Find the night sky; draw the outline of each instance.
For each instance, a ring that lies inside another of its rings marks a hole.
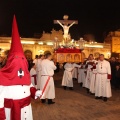
[[[73,25],[70,29],[69,31],[73,39],[78,39],[84,35],[89,33],[95,35],[96,41],[101,42],[103,42],[103,39],[106,34],[110,31],[114,31],[115,30],[120,29],[120,6],[117,0],[113,0],[112,2],[109,0],[0,0],[0,35],[5,34],[9,36],[11,36],[11,29],[13,17],[14,13],[16,16],[17,21],[20,35],[26,37],[33,37],[34,33],[42,33],[43,31],[47,32],[51,32],[52,28],[58,30],[63,28],[58,24],[54,24],[53,21],[55,19],[63,19],[63,15],[67,14],[68,16],[69,14],[69,19],[79,20],[78,21],[78,25]]]

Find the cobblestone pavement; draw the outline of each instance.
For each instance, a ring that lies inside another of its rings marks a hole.
[[[106,102],[101,101],[103,100],[96,100],[94,96],[94,95],[87,94],[85,88],[81,88],[77,82],[78,81],[74,81],[74,90],[63,90],[62,86],[61,88],[61,83],[63,72],[64,71],[60,71],[60,72],[55,74],[54,78],[55,82],[55,90],[56,98],[53,100],[57,103],[50,105],[46,104],[42,104],[39,99],[35,100],[32,99],[32,103],[33,115],[34,120],[120,120],[120,90],[112,90],[112,97]]]

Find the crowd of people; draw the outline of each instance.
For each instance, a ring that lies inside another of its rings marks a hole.
[[[88,58],[85,61],[78,64],[79,63],[72,63],[70,62],[64,63],[63,68],[64,66],[64,71],[61,85],[62,85],[65,91],[68,87],[69,90],[73,90],[74,85],[73,84],[73,80],[78,80],[78,82],[80,85],[80,87],[86,88],[86,92],[92,95],[95,95],[95,98],[98,99],[103,99],[103,101],[107,101],[112,95],[111,88],[118,89],[120,89],[120,62],[118,61],[113,57],[112,56],[110,60],[106,59],[108,60],[105,59],[103,54],[100,54],[99,58],[95,60],[93,54],[90,54]],[[41,75],[42,73],[42,69],[41,64],[43,60],[44,62],[45,56],[43,55],[39,55],[41,56],[36,56],[32,63],[33,64],[31,70],[30,68],[31,80],[34,86],[38,89],[42,89],[41,85],[42,85]],[[55,68],[58,69],[57,71],[59,71],[59,65],[58,64],[54,64],[58,67]],[[54,73],[56,70],[54,68]],[[32,78],[36,76],[36,78]],[[53,72],[52,76],[54,74]],[[55,98],[54,96],[53,99]],[[43,68],[44,70],[44,67]],[[36,80],[38,81],[35,81]]]
[[[41,90],[42,90],[42,97],[40,97],[42,103],[46,103],[46,100],[48,104],[53,104],[56,102],[53,102],[53,100],[55,97],[55,90],[53,78],[54,72],[55,71],[57,67],[56,66],[52,60],[52,55],[51,53],[47,53],[44,55],[36,55],[34,60],[31,62],[28,61],[29,66],[28,68],[30,72],[31,79],[31,83],[33,84],[36,89]]]
[[[52,100],[55,98],[55,89],[53,76],[55,71],[59,73],[59,63],[55,63],[52,58],[52,54],[49,52],[44,55],[37,56],[34,60],[30,59],[26,59],[23,51],[22,46],[20,39],[15,16],[14,16],[13,20],[12,31],[12,35],[11,46],[9,54],[6,58],[4,58],[0,56],[0,88],[0,120],[22,120],[24,119],[33,120],[31,102],[31,97],[34,99],[40,98],[42,103],[52,104],[56,103]],[[91,54],[90,54],[87,60],[86,60],[82,63],[79,64],[70,62],[64,63],[64,72],[62,81],[62,85],[65,91],[68,87],[72,91],[74,86],[73,81],[73,79],[78,81],[82,87],[86,88],[87,93],[94,94],[96,99],[101,99],[101,98],[105,101],[112,96],[111,88],[111,84],[115,89],[120,89],[120,62],[116,61],[114,57],[112,57],[110,61],[106,60],[105,59],[103,54],[100,54],[99,59],[95,60],[93,55]]]
[[[114,58],[116,57],[111,57],[111,59],[107,60],[105,59],[103,54],[100,54],[99,59],[94,59],[94,58],[93,54],[90,54],[88,58],[84,62],[78,63],[72,63],[70,62],[64,63],[63,68],[64,66],[64,71],[62,81],[62,85],[65,91],[68,87],[70,89],[68,90],[73,90],[74,85],[73,84],[73,80],[78,80],[78,82],[80,85],[80,87],[86,88],[86,92],[92,94],[93,96],[94,94],[96,99],[102,99],[105,101],[112,96],[111,88],[118,89],[120,89],[120,61],[118,61]],[[36,55],[34,60],[28,60],[28,65],[29,65],[28,69],[30,73],[31,78],[31,82],[36,89],[41,90],[45,89],[44,96],[45,97],[41,98],[42,103],[46,103],[46,99],[48,99],[48,103],[55,103],[51,100],[55,98],[54,81],[48,84],[52,87],[44,88],[47,81],[47,77],[50,76],[50,80],[51,78],[53,80],[52,76],[54,75],[54,72],[59,72],[59,63],[54,63],[51,56],[52,56],[50,52],[49,54],[43,55]],[[4,67],[5,62],[4,61],[1,56],[0,59],[0,68]],[[46,83],[44,79],[46,79],[46,81]],[[48,63],[51,62],[53,63]]]
[[[62,85],[65,91],[68,87],[71,90],[73,90],[73,80],[78,80],[78,82],[80,85],[80,87],[86,88],[87,93],[89,93],[96,96],[94,97],[97,99],[102,99],[105,101],[112,96],[111,88],[118,89],[120,89],[120,61],[118,61],[114,58],[116,57],[111,57],[111,59],[107,60],[105,59],[103,54],[100,54],[99,59],[94,59],[94,58],[93,54],[90,54],[88,58],[84,62],[78,63],[72,63],[70,62],[64,63],[64,71],[62,81]],[[42,55],[36,55],[34,60],[28,60],[28,65],[29,65],[28,69],[30,73],[31,78],[31,82],[35,88],[39,90],[43,90],[45,85],[47,81],[43,80],[46,76],[50,76],[50,79],[54,74],[54,72],[59,72],[59,63],[53,64],[54,63],[51,56],[52,56],[51,53],[46,56]],[[51,100],[55,98],[54,83],[54,82],[51,83],[51,87],[49,90],[45,88],[45,90],[47,90],[45,97],[41,98],[42,103],[44,103],[46,102],[46,98],[54,103],[54,102]],[[3,67],[5,63],[2,58],[1,56],[0,59],[0,65],[1,69]],[[50,60],[45,63],[43,62],[48,59]],[[51,66],[51,62],[49,66],[49,62],[53,61]],[[45,69],[45,65],[47,65],[46,67]],[[4,64],[2,62],[3,60]],[[43,66],[41,65],[44,64]]]
[[[64,68],[64,72],[62,81],[62,85],[65,91],[67,87],[68,88],[71,90],[73,90],[73,80],[78,80],[78,82],[80,85],[80,87],[86,88],[87,93],[92,94],[90,95],[95,95],[95,99],[103,99],[101,100],[106,101],[112,96],[111,87],[112,87],[115,89],[120,89],[120,62],[115,60],[114,56],[113,58],[112,56],[110,60],[107,60],[105,59],[103,54],[100,54],[99,58],[95,60],[93,54],[90,54],[88,58],[84,62],[77,64],[79,63],[73,63],[69,62],[65,63]]]

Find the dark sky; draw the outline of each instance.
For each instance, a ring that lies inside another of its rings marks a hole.
[[[69,31],[73,39],[78,39],[84,35],[85,34],[90,33],[95,35],[96,39],[96,41],[101,42],[103,42],[103,37],[107,32],[119,29],[120,27],[120,6],[117,0],[65,0],[0,0],[0,35],[5,34],[11,36],[11,28],[13,16],[15,13],[17,21],[20,35],[26,37],[32,37],[34,33],[42,33],[43,31],[48,32],[50,32],[53,28],[57,30],[62,29],[60,25],[52,23],[54,19],[63,19],[63,15],[67,14],[68,16],[69,14],[69,19],[73,19],[78,20],[78,25],[74,25],[71,27]]]

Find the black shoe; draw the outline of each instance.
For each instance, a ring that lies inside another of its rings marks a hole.
[[[91,93],[90,91],[90,95],[95,95],[95,93]]]
[[[48,99],[48,104],[53,104],[56,103],[51,100],[53,99]]]
[[[95,99],[102,99],[102,97],[100,97],[96,96]]]
[[[90,93],[89,89],[87,87],[86,91],[87,89],[87,93]]]
[[[41,102],[44,103],[46,102],[46,99],[41,99]]]
[[[69,90],[73,90],[73,87],[69,87]]]
[[[49,103],[47,104],[52,104],[56,103],[52,101],[53,102]]]
[[[105,102],[107,102],[107,97],[104,97],[103,100]]]
[[[95,97],[95,99],[99,99],[99,97]]]
[[[67,87],[65,85],[64,87],[63,87],[65,91]]]

